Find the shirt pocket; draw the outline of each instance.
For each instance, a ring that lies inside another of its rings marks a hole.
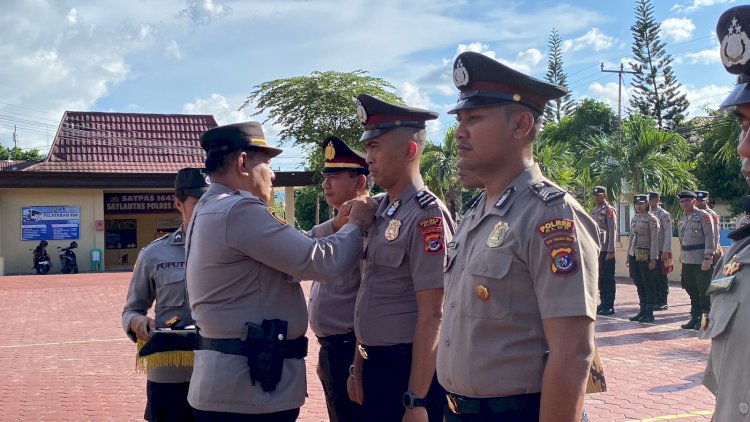
[[[443,269],[444,273],[449,271],[453,264],[458,254],[457,244],[452,245],[449,243],[445,256],[445,261]]]
[[[711,348],[711,363],[714,372],[717,376],[722,373],[722,368],[725,351],[731,330],[730,326],[733,320],[740,302],[727,293],[717,294],[713,301],[708,323],[706,330],[700,333],[700,339],[712,339]]]
[[[155,277],[156,293],[156,305],[157,309],[162,309],[168,307],[178,307],[183,305],[185,301],[185,270],[170,270],[158,272]]]
[[[388,295],[397,295],[405,293],[409,289],[410,285],[405,282],[405,274],[409,274],[409,268],[403,268],[405,253],[405,249],[395,246],[380,246],[372,250],[372,261],[377,267],[371,270],[376,272],[375,281],[370,283],[370,288],[372,292]]]
[[[509,276],[509,272],[513,259],[511,255],[497,251],[486,250],[478,252],[468,260],[467,267],[469,278],[465,284],[464,302],[462,306],[470,317],[501,320],[509,316],[511,308],[511,294],[512,280]]]

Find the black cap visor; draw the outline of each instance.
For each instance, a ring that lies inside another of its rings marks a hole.
[[[739,83],[720,105],[719,107],[723,108],[745,104],[750,103],[750,82],[746,82],[742,83]]]

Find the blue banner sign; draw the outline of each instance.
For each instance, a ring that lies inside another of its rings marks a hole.
[[[104,193],[104,214],[143,214],[176,213],[177,211],[174,206],[174,193],[147,193],[129,192],[127,193]]]
[[[80,238],[80,207],[58,206],[34,206],[21,208],[21,240],[75,240]]]

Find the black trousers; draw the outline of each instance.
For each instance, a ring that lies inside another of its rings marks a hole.
[[[598,280],[600,296],[600,303],[603,308],[614,307],[616,291],[615,274],[615,267],[616,263],[615,259],[607,261],[606,257],[609,252],[601,251],[599,257],[599,273]]]
[[[402,402],[403,395],[408,389],[408,384],[411,370],[412,350],[412,344],[401,344],[392,346],[365,347],[368,358],[364,360],[362,371],[362,380],[364,397],[363,406],[364,417],[362,420],[366,422],[401,422],[405,409]],[[446,405],[445,391],[438,383],[436,375],[433,375],[433,379],[426,398],[429,421],[434,422],[442,421],[444,409]]]
[[[187,396],[189,387],[189,383],[160,383],[147,381],[147,399],[146,408],[144,414],[144,419],[151,422],[194,421],[194,412],[187,400]]]
[[[664,274],[663,269],[664,263],[660,258],[657,262],[656,270],[657,284],[657,300],[656,304],[661,305],[665,305],[668,303],[669,285],[668,278],[667,274]]]
[[[635,256],[628,256],[630,275],[633,280],[636,287],[639,299],[641,305],[655,305],[657,298],[657,288],[656,269],[652,270],[648,269],[649,261],[636,261]]]
[[[444,422],[515,422],[538,421],[540,413],[540,403],[541,393],[535,393],[516,396],[523,406],[516,406],[512,409],[505,409],[499,410],[491,404],[492,399],[470,399],[478,404],[478,412],[474,411],[471,413],[463,413],[455,414],[447,405],[444,414]]]
[[[324,391],[330,422],[358,422],[363,419],[361,406],[349,399],[347,388],[347,380],[349,376],[349,368],[352,363],[356,348],[356,338],[353,332],[350,333],[326,337],[317,339],[321,345],[318,359],[318,372]]]
[[[218,412],[195,410],[196,417],[196,421],[201,422],[292,422],[296,421],[301,410],[297,408],[284,411],[266,414],[244,414],[224,412]]]
[[[700,317],[701,313],[710,311],[710,297],[705,293],[710,284],[712,273],[711,269],[704,271],[701,270],[701,264],[682,264],[682,274],[681,272],[682,285],[690,297],[691,303],[691,315],[694,317]]]

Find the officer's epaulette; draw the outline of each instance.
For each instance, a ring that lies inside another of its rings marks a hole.
[[[728,238],[734,241],[738,241],[747,237],[750,236],[750,224],[747,224],[731,232],[727,235]]]
[[[546,181],[541,181],[530,186],[531,191],[536,195],[544,202],[546,203],[565,195],[565,191],[557,187]]]
[[[420,191],[416,193],[414,198],[418,202],[419,206],[423,209],[435,202],[437,198],[434,195],[427,191]]]
[[[485,193],[485,190],[481,190],[479,193],[470,200],[467,208],[468,210],[472,210],[478,204]]]
[[[171,233],[168,233],[156,239],[149,243],[149,245],[156,243],[160,241],[164,240],[169,237]]]

